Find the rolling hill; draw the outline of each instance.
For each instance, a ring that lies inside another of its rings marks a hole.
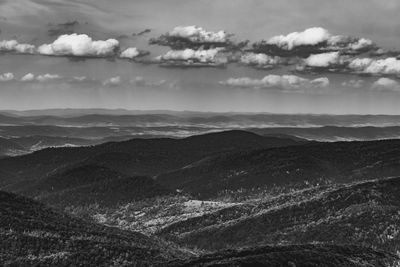
[[[74,206],[84,206],[92,204],[108,207],[116,206],[134,201],[142,200],[148,198],[167,195],[175,192],[160,185],[150,177],[140,176],[136,177],[132,177],[118,172],[102,166],[92,165],[79,165],[68,169],[59,171],[51,175],[27,184],[23,183],[16,184],[13,191],[17,192],[53,206],[61,207]]]
[[[232,250],[219,252],[212,254],[204,255],[196,259],[175,261],[171,266],[190,267],[215,266],[248,266],[271,267],[330,267],[360,267],[367,266],[384,267],[396,265],[397,260],[394,255],[371,249],[353,246],[315,245],[293,245],[291,246],[265,247],[253,248],[249,248],[237,251]]]
[[[196,257],[190,251],[181,249],[174,245],[155,238],[150,238],[137,232],[121,230],[87,222],[53,210],[29,199],[12,194],[0,191],[0,262],[5,266],[172,266],[297,266],[325,266],[329,267],[348,266],[360,267],[365,266],[395,266],[399,259],[393,254],[363,247],[330,245],[301,245],[256,247],[238,250],[221,251],[213,254],[201,254]]]
[[[330,142],[335,141],[362,141],[400,138],[400,126],[389,126],[385,127],[369,126],[356,126],[352,127],[336,126],[324,126],[320,127],[284,127],[246,129],[252,132],[263,135],[286,134],[309,140],[321,141],[322,142],[326,141]]]
[[[183,245],[202,249],[213,250],[264,245],[295,244],[306,244],[312,242],[324,244],[356,244],[379,249],[396,253],[400,250],[400,193],[400,178],[389,178],[382,180],[376,180],[340,186],[323,186],[281,195],[274,197],[227,207],[216,211],[171,224],[159,231],[158,235]]]
[[[339,183],[400,175],[400,140],[387,140],[385,141],[353,142],[319,143],[311,143],[301,146],[292,146],[276,148],[229,152],[212,157],[205,158],[174,171],[161,174],[157,176],[157,181],[166,186],[179,189],[201,198],[216,197],[221,191],[259,188],[266,187],[314,184]]]
[[[185,254],[174,248],[166,245],[158,240],[153,240],[139,233],[120,230],[86,222],[52,210],[32,200],[12,194],[0,191],[0,262],[6,266],[69,266],[74,265],[97,266],[110,266],[114,265],[123,266],[154,266]]]
[[[120,142],[112,142],[90,147],[62,148],[49,148],[26,155],[0,160],[0,187],[11,186],[19,182],[36,180],[52,174],[58,170],[79,164],[92,164],[104,166],[130,176],[155,175],[167,171],[180,168],[206,157],[230,151],[238,151],[252,149],[304,144],[304,142],[288,138],[264,137],[252,133],[241,131],[230,131],[189,137],[182,139],[159,138],[155,139],[136,139]]]
[[[0,137],[0,156],[11,156],[23,154],[27,152],[25,148],[16,142],[12,140]]]

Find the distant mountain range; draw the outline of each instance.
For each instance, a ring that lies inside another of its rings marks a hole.
[[[295,114],[245,113],[213,113],[182,111],[139,111],[96,109],[52,109],[54,110],[6,111],[0,111],[0,157],[21,155],[49,147],[76,146],[84,146],[95,145],[112,141],[122,141],[137,138],[183,138],[195,135],[232,130],[243,130],[267,136],[318,141],[322,142],[345,141],[361,141],[400,138],[400,115],[329,115]]]
[[[76,110],[43,110],[21,111],[0,111],[0,124],[7,125],[48,125],[81,126],[109,126],[109,125],[125,127],[132,126],[193,126],[228,127],[233,128],[238,127],[242,128],[257,127],[313,127],[330,125],[335,126],[349,127],[370,126],[394,126],[399,125],[400,119],[400,115],[337,115],[315,114],[282,114],[260,113],[223,113],[179,111],[140,111],[88,109]]]

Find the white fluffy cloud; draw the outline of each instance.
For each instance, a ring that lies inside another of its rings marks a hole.
[[[219,83],[226,86],[246,88],[281,88],[286,90],[301,89],[305,89],[308,87],[316,87],[320,88],[329,86],[329,78],[323,77],[312,80],[300,77],[293,75],[268,75],[261,79],[254,79],[246,77],[238,78],[231,78],[226,81],[223,81]]]
[[[311,84],[317,87],[321,88],[325,88],[329,86],[330,84],[330,82],[328,78],[326,77],[320,77],[322,78],[317,78],[310,81]]]
[[[29,73],[25,75],[21,78],[21,81],[26,82],[34,81],[35,79],[35,78],[34,74],[30,73]]]
[[[177,26],[167,34],[170,36],[175,37],[179,37],[188,39],[193,42],[198,43],[224,43],[228,41],[228,36],[225,31],[220,30],[222,31],[213,32],[204,30],[202,27],[192,26]]]
[[[30,44],[23,44],[25,43],[20,44],[18,41],[14,40],[3,40],[5,41],[0,41],[0,51],[9,52],[19,53],[24,54],[33,54],[35,51],[35,46]]]
[[[120,56],[121,58],[125,58],[132,59],[140,55],[140,52],[136,47],[126,48],[123,52],[121,52]]]
[[[4,74],[0,74],[0,81],[10,81],[14,80],[14,74],[12,73],[2,73]]]
[[[38,75],[36,78],[37,81],[42,82],[46,82],[54,80],[61,79],[62,77],[60,75],[56,74],[47,74],[49,73],[42,75]]]
[[[344,87],[353,88],[358,88],[356,89],[363,87],[365,83],[365,81],[360,79],[356,80],[357,79],[350,79],[352,80],[342,82],[342,86]]]
[[[120,84],[121,84],[122,80],[120,76],[114,76],[116,77],[112,77],[103,82],[103,85],[116,86]]]
[[[190,49],[186,49],[184,50],[171,50],[162,56],[161,56],[157,59],[161,60],[168,61],[182,61],[195,60],[204,63],[211,63],[216,62],[217,57],[218,53],[220,50],[219,49],[197,50]]]
[[[50,44],[45,44],[41,45],[38,49],[38,53],[44,55],[67,56],[79,56],[100,57],[113,56],[119,48],[119,41],[113,39],[93,41],[92,38],[85,34],[74,34],[76,33],[68,35],[62,35],[56,40]]]
[[[287,35],[281,35],[273,37],[268,40],[268,43],[276,45],[281,48],[285,49],[290,50],[298,46],[307,45],[316,45],[329,40],[331,35],[326,29],[319,27],[313,27],[306,30],[302,32],[294,32]]]
[[[89,79],[85,76],[74,76],[72,80],[76,82],[84,82],[88,80]]]
[[[361,38],[359,39],[353,43],[352,42],[349,46],[350,49],[355,50],[359,50],[373,46],[373,42],[371,40],[363,38]]]
[[[372,89],[384,91],[391,91],[400,92],[400,84],[395,80],[389,78],[384,77],[380,78],[372,84]]]
[[[271,56],[261,53],[246,53],[241,56],[240,61],[242,63],[247,65],[256,66],[270,66],[277,65],[282,63],[282,59],[279,57],[275,56]]]
[[[312,67],[328,67],[332,65],[336,65],[340,64],[342,60],[340,55],[339,52],[332,52],[328,53],[324,53],[311,55],[307,58],[304,61],[307,66]]]
[[[350,63],[348,67],[352,70],[360,73],[377,74],[387,74],[396,75],[400,74],[400,60],[393,57],[388,58],[380,59],[363,58],[359,58],[353,59]]]
[[[57,74],[48,74],[50,73],[38,75],[35,78],[35,75],[31,73],[28,73],[21,77],[20,81],[25,82],[48,82],[50,81],[62,79],[63,77]]]

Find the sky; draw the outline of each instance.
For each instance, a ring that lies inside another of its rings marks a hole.
[[[116,108],[152,110],[159,109],[228,112],[318,113],[345,114],[399,114],[400,86],[400,2],[396,0],[218,0],[51,0],[0,0],[0,109],[91,108]]]

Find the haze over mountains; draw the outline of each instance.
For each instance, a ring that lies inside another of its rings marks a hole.
[[[198,134],[238,129],[250,131],[261,135],[274,136],[281,136],[286,135],[303,139],[319,141],[338,141],[390,139],[398,138],[400,134],[400,116],[392,115],[321,115],[303,114],[297,115],[261,113],[214,113],[182,111],[183,112],[160,110],[148,111],[113,110],[101,109],[52,109],[54,110],[0,111],[0,137],[3,144],[0,148],[0,156],[11,156],[25,154],[48,147],[95,145],[111,141],[119,141],[128,140],[135,137],[145,138],[166,137],[180,138]]]

